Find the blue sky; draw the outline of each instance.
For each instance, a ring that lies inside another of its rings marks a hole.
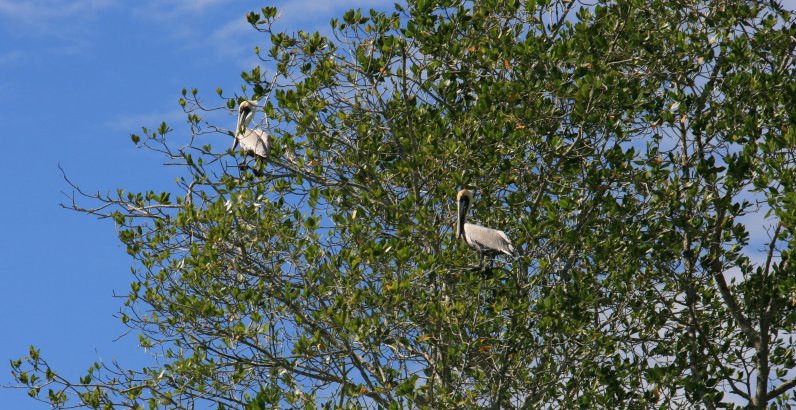
[[[126,330],[113,315],[124,301],[113,297],[114,293],[124,295],[129,290],[131,261],[117,239],[113,223],[61,209],[58,204],[67,199],[61,191],[70,191],[58,168],[59,163],[70,178],[89,191],[174,189],[172,172],[160,165],[161,158],[152,152],[136,148],[130,141],[129,133],[167,121],[177,134],[187,135],[184,116],[177,102],[182,88],[196,87],[210,100],[219,86],[231,93],[240,90],[240,72],[258,64],[253,52],[255,46],[267,47],[268,39],[245,23],[245,12],[276,4],[283,13],[280,24],[285,31],[326,29],[330,19],[353,7],[391,7],[392,1],[299,0],[278,2],[226,0],[145,0],[134,2],[114,0],[0,0],[0,140],[6,153],[0,167],[4,180],[0,205],[0,348],[0,385],[11,382],[8,360],[26,355],[30,343],[39,347],[55,369],[72,376],[80,375],[94,360],[118,360],[125,366],[138,367],[148,357],[138,349],[135,334],[114,341]],[[47,405],[30,400],[23,391],[0,389],[0,407],[12,409],[48,409]],[[229,148],[230,140],[206,140],[221,149]]]
[[[258,64],[252,51],[255,46],[268,46],[267,38],[253,30],[244,20],[245,12],[276,4],[283,11],[282,29],[327,29],[329,19],[352,7],[392,8],[393,0],[302,0],[277,2],[226,0],[143,0],[131,3],[114,0],[0,0],[0,141],[6,153],[0,164],[0,175],[4,176],[0,204],[0,353],[0,384],[11,382],[7,360],[25,355],[31,343],[39,347],[55,369],[72,377],[82,373],[94,360],[118,360],[125,366],[137,367],[148,357],[138,349],[135,334],[115,341],[126,329],[113,316],[123,301],[113,297],[114,292],[123,295],[129,290],[131,261],[120,245],[112,223],[61,209],[58,204],[67,199],[61,192],[69,190],[58,168],[59,163],[73,180],[89,191],[173,189],[173,176],[155,153],[135,148],[128,135],[166,120],[179,135],[188,133],[178,101],[181,89],[196,87],[210,100],[217,86],[234,93],[242,83],[239,73]],[[50,407],[27,398],[24,391],[0,389],[0,407],[12,409],[46,409]],[[208,141],[225,150],[231,141]],[[796,0],[783,2],[793,10]]]

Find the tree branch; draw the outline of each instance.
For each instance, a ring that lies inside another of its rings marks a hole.
[[[745,316],[730,289],[723,274],[723,269],[719,254],[721,247],[721,237],[725,220],[725,209],[720,209],[716,217],[716,224],[714,228],[710,244],[710,252],[708,268],[716,283],[722,299],[733,317],[751,344],[758,348],[760,347],[761,339],[760,335],[753,327],[749,319]]]
[[[786,392],[796,386],[796,377],[778,386],[767,393],[765,399],[769,401]]]

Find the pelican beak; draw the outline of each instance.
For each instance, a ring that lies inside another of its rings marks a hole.
[[[456,238],[458,239],[462,237],[463,233],[463,228],[465,217],[467,211],[467,207],[466,200],[462,199],[457,204],[457,208],[458,214],[456,230]]]
[[[233,139],[232,150],[236,149],[239,142],[238,139],[238,135],[239,135],[243,133],[243,123],[245,116],[242,112],[240,115],[239,113],[238,119],[236,124],[236,128],[234,132]]]

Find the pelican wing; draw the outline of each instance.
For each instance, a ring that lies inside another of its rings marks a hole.
[[[513,257],[515,250],[511,242],[503,231],[498,230],[468,223],[464,223],[464,233],[465,239],[468,245],[479,251],[491,251],[499,253],[503,253]]]

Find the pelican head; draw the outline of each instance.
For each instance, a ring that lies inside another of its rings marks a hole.
[[[236,131],[236,137],[233,141],[233,149],[237,148],[238,142],[237,136],[243,134],[248,126],[250,124],[254,117],[255,112],[258,106],[257,101],[244,100],[239,104],[238,111],[238,115]]]
[[[456,197],[457,201],[458,218],[457,223],[456,235],[457,239],[462,237],[464,231],[464,227],[465,219],[469,206],[473,199],[473,193],[467,189],[463,189],[458,192]]]

